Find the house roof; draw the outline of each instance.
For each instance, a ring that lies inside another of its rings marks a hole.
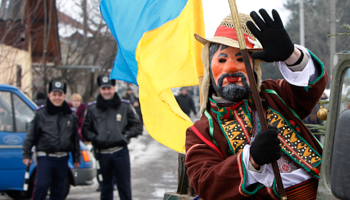
[[[22,0],[18,1],[8,0],[8,3],[2,3],[7,1],[3,0],[0,6],[0,41],[5,44],[22,49],[28,50],[31,44],[32,56],[32,62],[35,63],[50,63],[59,64],[61,56],[60,51],[60,47],[57,23],[58,22],[56,6],[56,0]]]

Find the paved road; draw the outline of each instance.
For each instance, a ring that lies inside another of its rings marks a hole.
[[[133,200],[152,200],[163,199],[164,192],[172,192],[176,191],[177,185],[177,159],[178,153],[164,146],[152,139],[150,135],[144,130],[144,135],[132,140],[129,146],[131,160],[132,174],[132,184]],[[71,187],[71,190],[66,200],[98,200],[100,193],[95,191],[98,185],[96,181],[93,185],[85,186]],[[6,196],[0,196],[0,200],[10,200],[10,198]],[[114,193],[114,199],[117,200],[119,199],[117,190]]]

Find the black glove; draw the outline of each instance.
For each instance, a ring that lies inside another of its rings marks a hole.
[[[259,59],[263,60],[267,62],[280,61],[284,61],[290,57],[294,50],[294,45],[284,27],[280,17],[276,10],[272,10],[273,20],[271,18],[268,14],[265,9],[260,9],[259,12],[263,19],[261,19],[255,11],[251,12],[250,15],[258,27],[258,29],[251,20],[247,22],[247,26],[255,37],[258,39],[263,47],[263,51],[255,52],[251,55],[255,59]]]
[[[281,147],[279,146],[280,142],[280,141],[277,136],[278,136],[277,129],[273,128],[267,130],[259,132],[256,137],[250,148],[250,154],[255,162],[256,163],[261,166],[262,165],[266,164],[271,163],[277,160],[281,157]]]

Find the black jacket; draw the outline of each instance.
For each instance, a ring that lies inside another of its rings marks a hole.
[[[194,102],[191,96],[187,94],[185,95],[180,94],[176,96],[176,99],[180,107],[185,114],[190,115],[191,109],[196,116],[196,111]]]
[[[80,162],[80,151],[78,131],[78,120],[74,113],[71,110],[67,103],[64,101],[62,107],[55,107],[48,99],[46,102],[46,106],[36,111],[35,117],[32,121],[27,133],[26,137],[23,143],[23,159],[31,158],[32,153],[31,150],[33,146],[36,146],[36,151],[43,151],[48,153],[61,152],[72,152],[74,162]]]
[[[142,133],[142,124],[132,107],[129,103],[121,101],[115,92],[114,99],[105,101],[99,94],[96,104],[90,104],[88,108],[82,128],[82,132],[83,136],[86,141],[91,141],[93,145],[96,149],[105,149],[114,147],[119,146],[123,146],[127,145],[131,137],[136,137]]]

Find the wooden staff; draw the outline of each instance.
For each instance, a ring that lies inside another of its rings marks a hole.
[[[267,122],[264,113],[256,82],[250,62],[248,55],[248,52],[244,38],[244,36],[240,25],[238,13],[236,4],[235,0],[228,0],[230,5],[231,13],[235,27],[238,41],[247,73],[250,84],[252,90],[253,98],[258,114],[260,121],[262,129],[263,130],[267,130],[268,128]],[[281,198],[281,200],[287,200],[286,194],[284,189],[279,170],[276,160],[272,163],[273,170],[277,185],[279,194]]]

